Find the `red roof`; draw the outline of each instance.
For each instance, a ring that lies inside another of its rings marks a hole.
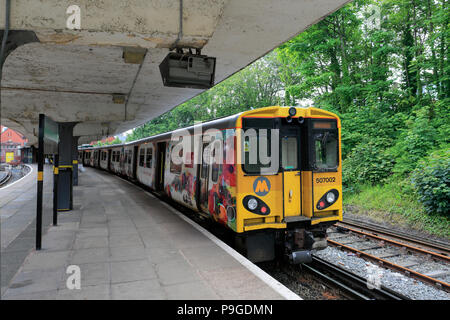
[[[7,128],[3,126],[1,126],[0,140],[1,144],[15,144],[15,145],[19,144],[23,146],[29,141],[23,135],[9,128]]]

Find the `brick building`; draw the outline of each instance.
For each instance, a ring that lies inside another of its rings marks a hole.
[[[7,127],[1,126],[0,141],[1,147],[0,162],[6,162],[8,153],[8,163],[13,157],[13,162],[20,162],[21,158],[21,151],[23,147],[25,147],[28,141],[23,135]]]

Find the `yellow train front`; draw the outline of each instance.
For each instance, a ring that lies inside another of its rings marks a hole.
[[[311,251],[327,248],[326,229],[337,221],[342,220],[342,176],[340,138],[340,119],[334,114],[317,108],[268,107],[242,113],[236,121],[236,156],[238,160],[236,167],[236,221],[237,243],[251,261],[255,262],[271,260],[278,255],[283,255],[295,263],[307,262],[311,260]]]

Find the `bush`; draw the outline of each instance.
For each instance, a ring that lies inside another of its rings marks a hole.
[[[430,156],[420,162],[417,167],[413,172],[411,176],[411,180],[414,186],[418,196],[418,200],[423,204],[428,213],[436,213],[448,215],[450,211],[450,148],[447,148],[433,152]]]
[[[390,176],[393,165],[393,161],[390,157],[386,155],[385,151],[388,144],[388,140],[379,138],[359,143],[356,147],[355,147],[347,158],[343,162],[343,183],[345,187],[351,187],[355,184],[376,184],[384,182],[386,178]]]
[[[425,109],[419,111],[417,117],[410,122],[409,128],[404,130],[395,146],[391,148],[388,152],[396,161],[393,172],[402,176],[407,176],[410,172],[416,168],[416,166],[420,159],[424,158],[436,145],[436,130],[432,125],[427,113],[429,110],[428,106],[423,108]]]

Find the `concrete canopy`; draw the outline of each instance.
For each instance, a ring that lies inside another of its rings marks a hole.
[[[118,1],[96,0],[16,0],[11,2],[11,30],[28,30],[34,32],[38,41],[23,44],[9,54],[4,64],[1,97],[2,104],[1,119],[2,124],[24,134],[32,144],[37,143],[38,113],[44,113],[59,122],[79,122],[74,129],[74,135],[81,136],[79,143],[85,143],[109,135],[120,133],[144,123],[202,92],[197,89],[163,87],[159,65],[176,41],[179,31],[180,0],[136,0]],[[202,53],[217,58],[215,83],[220,82],[345,4],[347,0],[183,0],[183,30],[178,45],[202,49]],[[80,30],[71,30],[66,27],[68,16],[67,9],[76,2],[80,9]],[[137,63],[129,63],[124,58],[124,52],[129,52],[133,48],[144,48],[145,56]],[[5,0],[0,0],[0,29],[5,25]]]

